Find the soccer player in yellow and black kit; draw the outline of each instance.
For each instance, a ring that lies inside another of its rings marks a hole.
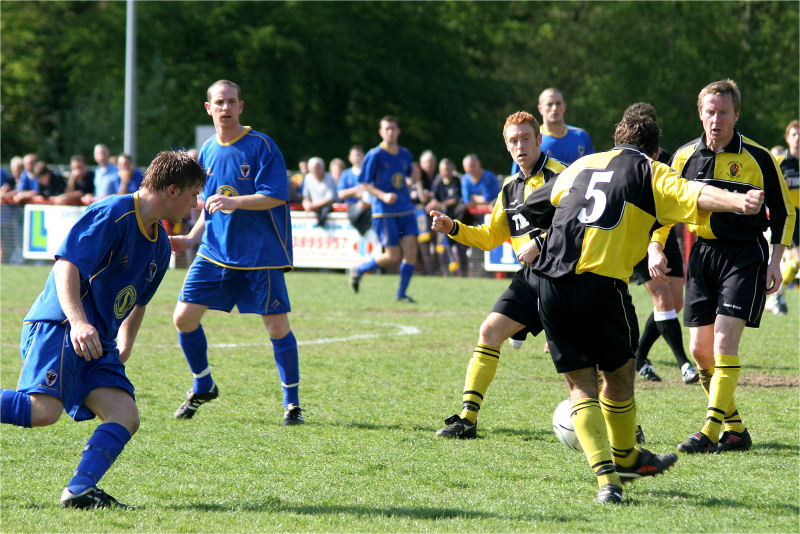
[[[782,283],[779,289],[773,296],[773,302],[767,304],[775,314],[784,315],[788,312],[785,296],[785,290],[797,276],[800,269],[800,213],[798,209],[800,205],[800,170],[798,166],[798,157],[800,157],[800,121],[794,120],[787,125],[785,132],[785,138],[787,145],[786,153],[778,159],[795,211],[795,224],[790,248],[788,249],[785,260]]]
[[[689,226],[699,236],[691,250],[688,265],[684,315],[684,325],[690,329],[690,350],[698,365],[702,384],[708,395],[706,418],[701,430],[677,446],[679,451],[689,453],[706,453],[749,449],[753,442],[738,413],[734,395],[740,371],[739,342],[745,326],[758,328],[765,303],[765,296],[778,290],[781,283],[780,260],[784,249],[790,242],[795,221],[795,214],[782,173],[769,151],[735,130],[735,124],[739,117],[741,95],[735,83],[728,79],[714,82],[703,88],[698,95],[697,107],[704,131],[702,136],[679,148],[674,155],[671,166],[687,179],[739,192],[764,191],[765,208],[749,216],[738,214],[714,214],[708,219]],[[762,233],[771,228],[772,256]]]
[[[462,398],[462,412],[445,419],[446,426],[437,431],[437,435],[448,438],[476,438],[477,415],[485,394],[494,377],[499,361],[501,344],[510,336],[523,337],[529,332],[535,336],[543,329],[538,312],[538,298],[537,277],[530,272],[530,265],[540,250],[542,237],[541,231],[518,213],[525,198],[566,167],[562,163],[542,153],[540,126],[532,114],[520,110],[507,118],[502,132],[507,149],[521,170],[506,180],[495,202],[490,222],[479,226],[465,225],[438,211],[431,211],[433,230],[447,234],[456,242],[490,251],[510,238],[517,257],[524,267],[516,273],[509,287],[497,300],[492,310],[480,326],[478,342],[469,361]]]
[[[634,352],[638,336],[638,322],[627,283],[635,264],[645,255],[653,223],[700,222],[709,216],[708,211],[742,211],[756,214],[763,201],[763,192],[753,190],[744,195],[685,180],[652,157],[657,153],[660,129],[653,119],[637,113],[624,114],[614,133],[615,149],[581,158],[526,199],[522,212],[526,219],[544,228],[550,226],[541,253],[532,270],[539,274],[540,315],[557,371],[564,374],[572,403],[572,422],[584,452],[600,486],[595,503],[617,503],[622,501],[621,482],[662,473],[677,461],[676,453],[657,455],[635,445]],[[598,386],[598,370],[603,379],[601,391]]]

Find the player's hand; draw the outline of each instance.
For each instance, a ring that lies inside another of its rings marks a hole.
[[[780,261],[777,265],[773,265],[771,261],[767,268],[766,277],[766,289],[765,294],[768,295],[772,294],[778,291],[782,282],[782,275],[780,269]]]
[[[91,323],[80,321],[82,322],[74,322],[70,324],[70,340],[76,353],[87,361],[100,358],[103,354],[103,351],[98,332]]]
[[[381,194],[381,199],[385,204],[389,204],[390,205],[395,203],[397,199],[397,195],[394,193],[389,192],[382,195]]]
[[[206,210],[211,214],[221,210],[233,211],[237,208],[235,197],[226,196],[218,194],[216,194],[207,198],[205,204]]]
[[[195,244],[194,240],[184,235],[172,235],[168,237],[171,249],[174,252],[178,252],[186,250],[192,248]]]
[[[763,190],[749,190],[744,196],[744,204],[742,212],[748,215],[758,214],[764,202],[764,196],[765,194]]]
[[[672,271],[667,264],[667,259],[660,246],[652,246],[648,247],[648,272],[652,280],[665,282],[668,281],[667,274]]]
[[[432,217],[431,224],[431,229],[437,232],[446,234],[452,231],[455,225],[453,220],[450,217],[443,213],[432,209],[428,214]]]
[[[538,244],[534,239],[521,245],[517,250],[516,255],[521,264],[530,265],[534,262],[540,251]]]

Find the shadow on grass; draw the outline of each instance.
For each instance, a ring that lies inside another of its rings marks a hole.
[[[528,521],[543,520],[558,521],[560,518],[546,517],[539,515],[535,517],[510,517],[488,512],[448,508],[402,507],[376,507],[332,504],[328,505],[303,505],[283,504],[277,497],[267,498],[264,503],[245,503],[233,505],[227,505],[201,502],[170,505],[164,508],[175,511],[183,511],[187,510],[203,512],[286,512],[305,515],[319,515],[323,514],[336,515],[344,514],[363,517],[401,517],[414,519],[433,520],[462,518],[467,519],[492,519]]]
[[[723,497],[701,497],[696,493],[691,493],[687,492],[650,489],[647,493],[650,495],[656,495],[665,499],[672,499],[679,498],[688,501],[696,502],[700,506],[707,508],[753,509],[751,501],[744,501]],[[800,513],[800,506],[789,503],[782,503],[770,502],[765,505],[764,515],[768,513],[772,514],[772,510],[776,509],[785,511],[789,514],[796,516]]]

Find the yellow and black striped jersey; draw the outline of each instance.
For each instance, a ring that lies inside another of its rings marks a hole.
[[[697,210],[697,201],[704,184],[683,179],[666,165],[651,159],[634,146],[621,145],[609,151],[580,158],[557,177],[528,197],[522,211],[527,218],[548,231],[548,236],[533,270],[552,278],[558,278],[571,274],[591,273],[627,281],[635,264],[645,256],[652,228],[656,222],[663,225],[684,222],[699,223],[709,212]]]
[[[778,161],[789,192],[790,199],[791,199],[795,208],[800,210],[800,170],[798,166],[798,159],[792,156],[788,152],[779,157]]]
[[[449,235],[457,242],[485,250],[492,250],[510,238],[515,253],[521,245],[541,235],[541,230],[526,219],[520,212],[524,200],[535,190],[549,181],[557,174],[565,169],[564,164],[542,153],[532,169],[530,177],[526,177],[521,170],[505,180],[494,206],[489,224],[474,226],[465,225],[455,221],[455,227]]]
[[[690,230],[705,239],[748,240],[758,238],[769,226],[772,235],[771,243],[789,245],[794,227],[795,215],[786,184],[779,166],[768,150],[734,130],[733,139],[722,151],[716,154],[706,146],[704,135],[680,147],[673,156],[671,166],[685,178],[715,186],[733,192],[744,193],[752,189],[765,191],[765,202],[759,214],[747,215],[739,213],[714,213],[700,225],[690,225]]]

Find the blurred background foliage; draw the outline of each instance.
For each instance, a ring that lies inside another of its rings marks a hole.
[[[615,124],[628,104],[645,99],[656,107],[663,132],[662,147],[672,150],[701,133],[695,104],[698,91],[710,81],[731,77],[744,93],[739,130],[767,147],[783,143],[783,127],[798,115],[798,2],[141,2],[137,3],[137,164],[144,167],[162,148],[193,147],[195,126],[212,124],[203,107],[206,88],[216,79],[227,78],[240,83],[246,105],[242,121],[275,138],[292,169],[305,156],[345,157],[350,144],[376,145],[378,119],[385,114],[397,115],[403,132],[400,142],[416,155],[429,147],[439,156],[459,160],[470,151],[480,155],[485,167],[505,175],[511,165],[500,135],[506,115],[522,108],[536,113],[538,93],[551,85],[562,89],[567,103],[566,122],[586,128],[599,151],[610,147]],[[115,154],[123,150],[126,2],[1,2],[0,7],[0,47],[2,115],[2,159],[33,151],[54,164],[67,162],[71,153],[83,153],[91,163],[92,145],[103,141]]]

